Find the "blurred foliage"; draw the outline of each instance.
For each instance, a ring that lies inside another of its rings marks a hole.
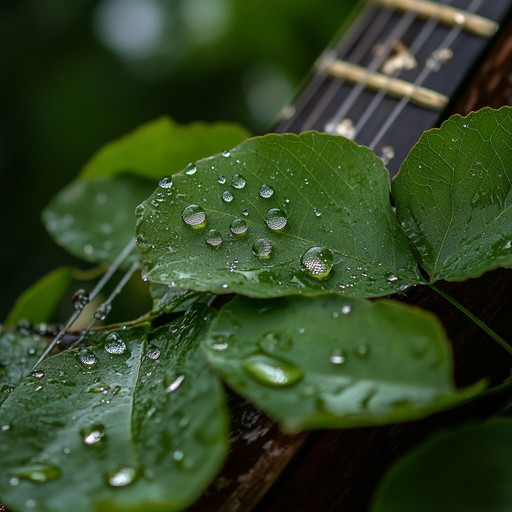
[[[3,235],[0,251],[3,290],[0,311],[3,317],[18,294],[32,282],[59,263],[74,262],[48,240],[36,218],[51,196],[73,177],[86,160],[102,145],[144,122],[165,114],[181,122],[197,120],[227,120],[240,122],[256,133],[267,129],[280,107],[297,87],[314,60],[337,31],[356,0],[257,0],[35,0],[4,0],[0,5],[0,61],[2,68],[0,134],[0,190],[4,214]]]

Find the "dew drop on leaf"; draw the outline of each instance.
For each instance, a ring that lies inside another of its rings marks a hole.
[[[346,355],[341,351],[334,351],[331,355],[329,359],[329,361],[332,365],[339,366],[345,363],[346,361]]]
[[[137,478],[137,471],[135,468],[128,466],[124,466],[113,472],[107,474],[107,481],[109,485],[116,488],[120,488],[125,487],[133,483]]]
[[[72,295],[71,299],[74,304],[74,308],[78,311],[82,311],[89,303],[89,297],[88,293],[84,290],[80,289]]]
[[[124,355],[127,351],[127,347],[124,341],[119,334],[115,333],[111,333],[106,337],[105,348],[104,346],[106,352],[112,355]]]
[[[274,193],[274,191],[272,187],[268,185],[264,184],[260,187],[259,192],[259,196],[266,199],[272,197]]]
[[[182,219],[185,224],[195,229],[201,229],[205,227],[206,223],[206,214],[204,210],[200,206],[192,204],[185,207],[182,213]]]
[[[348,315],[351,313],[352,309],[352,307],[348,304],[346,304],[341,307],[341,313],[344,315]]]
[[[280,351],[284,352],[289,351],[292,347],[293,343],[292,339],[288,335],[277,332],[270,332],[265,334],[259,342],[259,346],[266,352],[272,354]]]
[[[214,248],[218,248],[222,243],[223,241],[221,233],[216,229],[212,229],[210,230],[209,230],[205,239],[205,242],[210,246]]]
[[[94,445],[98,443],[104,439],[106,435],[106,430],[104,424],[94,424],[87,427],[81,429],[80,434],[85,445]]]
[[[106,319],[112,308],[111,304],[106,303],[102,303],[94,314],[94,318],[100,321],[102,321]]]
[[[153,360],[157,360],[160,356],[161,352],[159,348],[156,345],[148,344],[145,355],[150,359]]]
[[[246,234],[248,229],[248,227],[246,221],[240,218],[237,218],[232,221],[230,228],[231,233],[237,236],[242,236]]]
[[[61,470],[55,465],[43,463],[35,463],[23,467],[12,470],[13,476],[33,482],[43,483],[49,481],[57,479],[61,476]]]
[[[44,377],[44,372],[40,371],[34,371],[32,374],[33,377],[37,379],[40,379]]]
[[[242,211],[242,215],[247,217],[249,215],[249,211],[246,209],[245,209]]]
[[[225,184],[226,182],[226,177],[222,175],[217,178],[217,183],[221,184]]]
[[[177,376],[167,376],[164,380],[164,384],[165,392],[168,393],[172,393],[178,390],[186,379],[186,376],[183,374],[181,374]]]
[[[222,156],[226,158],[229,158],[231,154],[230,151],[227,150],[222,152]]]
[[[196,173],[197,172],[197,168],[194,163],[190,163],[186,166],[185,171],[185,173],[188,175],[192,175]]]
[[[234,198],[230,191],[224,191],[221,196],[222,200],[226,203],[228,203],[232,202]]]
[[[312,247],[305,252],[301,257],[300,265],[303,271],[310,276],[320,280],[328,278],[333,266],[333,257],[331,252],[329,249],[322,247]]]
[[[232,178],[231,182],[231,186],[236,189],[242,189],[244,188],[246,184],[246,180],[243,176],[239,174],[235,174]]]
[[[159,185],[161,188],[168,189],[172,187],[173,186],[173,182],[169,178],[165,177],[160,180]]]
[[[92,350],[84,348],[80,349],[77,354],[77,358],[81,364],[87,367],[92,367],[96,365],[97,364],[97,360],[96,356]]]
[[[272,254],[273,248],[272,244],[270,240],[266,238],[257,239],[253,244],[252,247],[253,254],[260,259],[266,259],[270,258],[271,254]]]
[[[286,227],[287,223],[287,217],[284,211],[278,208],[272,208],[267,211],[265,218],[265,222],[269,229],[273,231],[281,231]]]
[[[297,382],[302,378],[303,372],[296,366],[269,356],[259,355],[253,355],[246,359],[242,364],[243,369],[254,379],[266,385],[277,387],[282,387],[291,385]]]
[[[364,344],[362,344],[358,346],[355,352],[358,357],[362,359],[364,359],[368,357],[370,351],[368,346]]]
[[[111,388],[108,384],[98,383],[89,388],[88,392],[97,393],[106,394]]]

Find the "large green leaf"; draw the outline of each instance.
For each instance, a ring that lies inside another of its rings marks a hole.
[[[0,495],[4,503],[14,510],[97,512],[134,511],[165,511],[182,510],[197,498],[217,472],[227,451],[227,420],[222,389],[216,377],[207,367],[198,344],[212,315],[206,308],[192,310],[183,319],[157,331],[144,340],[145,335],[140,329],[109,334],[101,346],[95,349],[71,350],[47,359],[9,395],[0,410],[4,427],[0,431]]]
[[[397,463],[387,475],[381,485],[372,508],[372,512],[451,512],[455,511],[474,512],[509,512],[512,508],[512,420],[497,420],[490,423],[466,426],[442,433],[429,440]]]
[[[466,117],[453,116],[438,129],[430,130],[423,135],[404,162],[393,184],[393,195],[396,201],[397,215],[423,267],[432,279],[461,280],[478,276],[493,268],[512,265],[512,132],[512,108],[504,107],[496,111],[487,108]]]
[[[46,227],[57,243],[73,254],[88,261],[99,263],[112,263],[133,237],[135,224],[134,210],[137,205],[150,195],[155,185],[149,180],[129,174],[120,174],[113,177],[74,181],[66,187],[54,198],[43,212],[43,219]]]
[[[53,314],[73,280],[73,269],[70,267],[61,267],[44,276],[21,295],[11,310],[6,320],[6,325],[14,325],[22,320],[28,320],[33,323],[49,322]]]
[[[209,124],[198,122],[187,125],[180,125],[165,116],[156,120],[143,125],[124,137],[107,145],[96,154],[85,166],[79,177],[88,179],[94,177],[112,176],[126,170],[156,181],[165,176],[178,171],[190,162],[216,153],[239,143],[249,136],[248,131],[238,125],[226,123],[215,123]]]
[[[0,327],[0,404],[4,401],[13,390],[20,380],[27,376],[48,344],[39,336],[19,331],[15,332],[9,332]],[[2,425],[2,415],[0,412],[0,429]]]
[[[173,286],[218,293],[236,292],[250,296],[265,297],[293,294],[315,295],[326,291],[339,291],[356,296],[379,296],[393,293],[421,280],[404,236],[393,215],[389,200],[389,176],[381,161],[371,151],[343,138],[312,132],[299,135],[269,135],[248,140],[231,151],[202,160],[171,179],[162,180],[160,187],[138,210],[137,236],[149,280]]]
[[[460,392],[454,389],[451,376],[452,362],[448,343],[440,325],[432,315],[411,307],[388,301],[373,302],[330,295],[316,298],[284,298],[264,301],[239,297],[222,308],[210,331],[205,347],[208,360],[234,390],[251,401],[281,423],[285,429],[294,431],[306,427],[343,427],[389,423],[423,416],[464,399],[476,392],[476,388]]]

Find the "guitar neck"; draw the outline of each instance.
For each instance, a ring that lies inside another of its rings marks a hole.
[[[310,82],[297,98],[294,104],[283,109],[276,131],[298,133],[311,129],[344,136],[373,149],[386,163],[393,177],[401,163],[422,132],[440,123],[458,90],[481,59],[491,39],[512,9],[512,0],[458,0],[434,2],[413,0],[376,0],[366,4],[353,30],[325,51],[318,61]]]

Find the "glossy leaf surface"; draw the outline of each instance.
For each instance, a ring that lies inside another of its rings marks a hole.
[[[73,281],[73,269],[70,267],[61,267],[51,272],[39,280],[21,295],[11,310],[6,320],[6,325],[14,325],[22,320],[28,320],[33,323],[49,322],[56,308],[59,304],[67,290]]]
[[[180,321],[152,333],[146,342],[142,330],[110,333],[98,348],[71,350],[45,360],[37,369],[42,375],[28,377],[11,393],[0,409],[2,422],[9,427],[0,431],[0,494],[6,505],[16,510],[35,509],[39,511],[163,511],[182,510],[198,497],[218,470],[227,450],[227,421],[222,390],[217,378],[206,366],[198,344],[209,321],[210,313],[205,308],[192,311]]]
[[[127,170],[133,173],[152,180],[156,183],[160,178],[178,171],[190,162],[224,150],[243,141],[249,134],[245,129],[238,125],[226,123],[206,123],[198,122],[185,125],[180,125],[169,118],[163,117],[143,125],[120,139],[110,143],[102,149],[85,165],[80,177],[87,178],[111,176]]]
[[[135,222],[134,212],[137,205],[151,193],[155,186],[151,181],[133,175],[123,174],[114,177],[74,181],[62,190],[51,202],[43,212],[43,219],[46,227],[57,243],[76,256],[95,263],[112,263],[133,237]]]
[[[389,423],[423,416],[462,400],[476,390],[455,391],[452,380],[452,361],[449,346],[442,328],[433,316],[420,310],[388,301],[372,302],[335,296],[325,296],[314,299],[290,298],[268,301],[238,298],[223,307],[212,327],[205,347],[209,361],[236,392],[249,399],[289,430],[295,431],[305,427],[343,427]]]
[[[391,469],[378,490],[372,512],[408,512],[412,510],[419,512],[451,512],[457,510],[468,512],[504,512],[512,509],[512,421],[502,420],[489,423],[462,427],[437,435],[403,458]]]
[[[392,188],[397,208],[397,215],[423,267],[433,281],[440,279],[461,280],[478,276],[489,270],[502,266],[512,266],[512,151],[512,108],[504,107],[496,111],[487,108],[466,117],[453,116],[438,129],[430,130],[423,135],[404,162]]]
[[[172,178],[162,180],[160,187],[138,210],[137,237],[149,280],[168,285],[218,293],[235,292],[251,296],[266,297],[294,294],[316,295],[326,291],[339,291],[356,296],[379,296],[395,292],[421,280],[404,236],[393,215],[389,200],[389,176],[380,159],[368,150],[344,138],[311,132],[299,135],[270,135],[248,140],[232,150],[200,161]]]

